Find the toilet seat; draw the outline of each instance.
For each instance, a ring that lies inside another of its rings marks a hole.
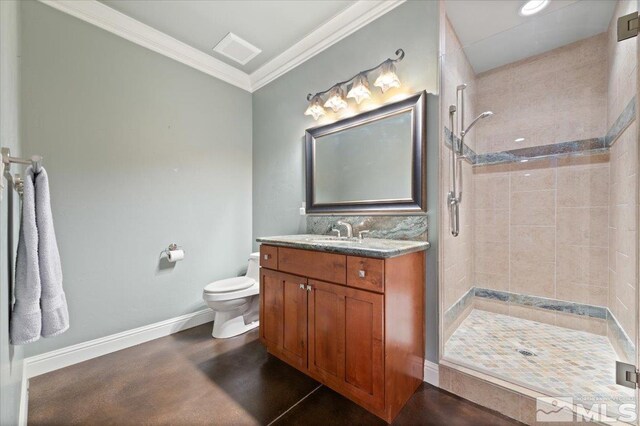
[[[238,291],[243,290],[250,287],[257,282],[253,279],[245,276],[241,276],[217,281],[211,283],[205,286],[204,293],[224,293]]]

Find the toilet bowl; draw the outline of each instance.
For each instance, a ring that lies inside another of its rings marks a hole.
[[[259,326],[259,253],[251,253],[249,260],[248,270],[245,276],[225,279],[210,283],[203,289],[203,299],[214,312],[214,321],[212,333],[213,338],[227,338],[240,335]]]

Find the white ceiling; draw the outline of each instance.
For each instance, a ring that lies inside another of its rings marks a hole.
[[[446,13],[458,36],[468,58],[476,73],[480,73],[494,68],[551,50],[556,48],[606,31],[611,20],[616,3],[612,0],[551,0],[549,5],[537,15],[526,17],[520,16],[518,12],[526,0],[490,0],[486,1],[468,0],[446,0]]]
[[[356,0],[307,0],[303,1],[271,0],[266,1],[254,0],[235,1],[229,0],[150,0],[101,0],[101,2],[118,11],[249,74],[280,54],[353,4]],[[263,51],[246,64],[242,65],[212,50],[215,45],[231,31]]]

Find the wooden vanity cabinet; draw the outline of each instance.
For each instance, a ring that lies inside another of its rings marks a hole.
[[[270,353],[290,364],[389,422],[393,419],[423,380],[424,346],[423,320],[424,286],[424,252],[417,252],[386,259],[377,259],[263,245],[260,251],[271,255],[265,258],[261,255],[261,282],[260,337]]]

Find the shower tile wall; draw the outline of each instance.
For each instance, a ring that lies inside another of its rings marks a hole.
[[[532,160],[526,163],[478,167],[474,168],[475,218],[475,284],[480,287],[597,305],[606,306],[608,294],[608,240],[607,236],[609,167],[607,154],[597,156],[557,159]]]
[[[633,122],[613,144],[610,151],[611,159],[610,165],[611,169],[609,211],[609,243],[610,247],[609,266],[609,308],[620,323],[627,334],[633,339],[636,332],[637,274],[638,240],[636,211],[638,203],[638,145],[637,122]],[[611,126],[636,93],[637,65],[637,39],[633,38],[620,42],[616,42],[616,17],[625,15],[637,10],[636,1],[620,1],[618,5],[608,31],[608,126]]]
[[[524,163],[474,167],[475,265],[475,285],[482,287],[603,306],[608,306],[608,249],[609,157],[605,154],[596,156],[534,160]],[[478,126],[476,138],[476,152],[491,152],[606,136],[607,63],[603,60],[607,53],[607,32],[476,76],[478,88],[476,103],[478,110],[492,109],[497,115]],[[514,142],[522,136],[526,140]]]
[[[477,75],[477,95],[476,104],[478,111],[492,110],[495,114],[490,120],[480,124],[476,129],[476,153],[492,152],[578,140],[604,136],[606,132],[606,120],[607,64],[603,59],[607,54],[607,33],[601,34],[516,62]],[[519,138],[526,138],[520,142],[514,142]]]
[[[609,154],[532,160],[526,163],[477,166],[472,169],[464,163],[465,178],[471,169],[472,179],[466,179],[461,214],[461,235],[457,238],[450,237],[448,220],[442,220],[444,240],[444,305],[445,311],[472,286],[501,290],[609,307],[628,335],[633,338],[636,332],[638,232],[636,211],[639,202],[637,178],[638,154],[637,123],[633,122],[614,143]],[[635,10],[634,1],[620,1],[608,31],[564,47],[475,76],[448,21],[443,79],[443,124],[448,127],[448,106],[455,102],[455,86],[463,82],[470,84],[467,90],[468,121],[480,111],[493,110],[497,115],[478,124],[466,142],[478,154],[604,136],[636,95],[637,63],[637,39],[617,43],[615,31],[615,18]],[[449,183],[449,150],[443,150],[441,159],[443,175],[442,198],[446,199]],[[449,213],[443,205],[442,218],[449,219]],[[523,142],[514,142],[517,137],[525,137]]]
[[[462,161],[463,193],[463,201],[460,207],[460,235],[456,238],[452,237],[449,227],[449,214],[446,203],[441,203],[442,208],[441,215],[441,239],[444,253],[443,284],[443,302],[446,310],[452,305],[473,286],[472,277],[472,238],[473,232],[472,225],[473,213],[472,209],[474,196],[472,190],[472,167],[467,163]],[[444,126],[449,127],[449,105],[455,104],[456,98],[456,86],[466,82],[469,86],[465,94],[465,119],[468,124],[475,116],[474,100],[475,96],[475,78],[473,70],[462,50],[459,40],[448,20],[446,20],[445,29],[445,48],[446,53],[443,58],[443,68],[447,70],[443,75],[441,95],[442,101],[442,120]],[[450,185],[450,149],[442,148],[441,153],[441,164],[442,178],[441,199],[446,200]],[[472,136],[464,140],[470,147],[474,148],[475,144]]]

